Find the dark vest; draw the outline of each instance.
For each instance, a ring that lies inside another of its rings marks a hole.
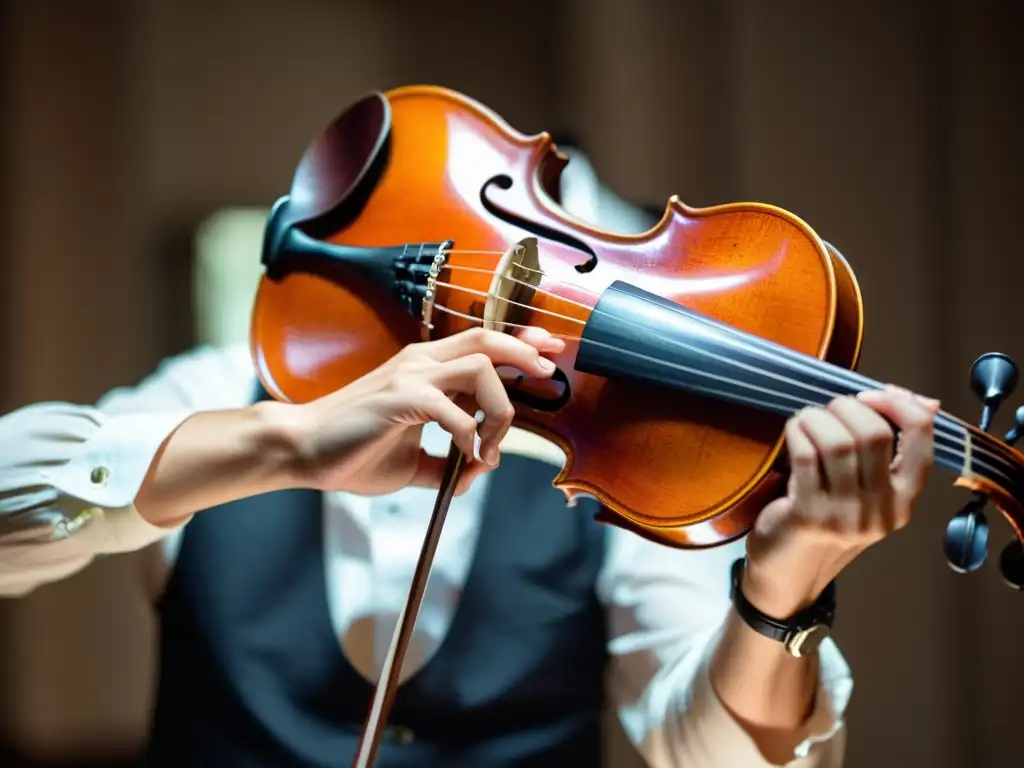
[[[348,768],[374,689],[346,660],[331,625],[325,588],[321,495],[311,491],[288,491],[232,503],[199,514],[186,526],[176,564],[160,605],[160,676],[151,742],[144,764],[162,768],[254,768],[273,767]],[[377,763],[380,768],[490,768],[600,765],[606,633],[603,609],[595,594],[595,582],[605,555],[605,529],[592,519],[596,507],[587,499],[568,509],[562,493],[552,488],[553,467],[509,454],[494,473],[476,551],[458,610],[443,644],[429,663],[399,688]]]

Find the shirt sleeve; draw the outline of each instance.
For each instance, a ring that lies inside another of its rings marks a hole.
[[[708,667],[730,610],[729,573],[732,562],[744,553],[743,541],[713,549],[680,552],[613,527],[608,559],[597,586],[609,617],[610,693],[627,736],[652,768],[772,768],[746,732],[724,708],[710,682]],[[846,744],[842,719],[852,693],[852,677],[847,663],[831,638],[819,646],[820,670],[814,709],[804,727],[804,737],[788,765],[792,768],[841,768]]]
[[[135,386],[114,388],[93,405],[53,402],[30,405],[0,417],[0,596],[23,595],[43,584],[67,577],[85,567],[97,556],[140,549],[178,530],[153,526],[138,514],[133,502],[157,451],[170,433],[189,416],[200,411],[243,407],[253,400],[256,382],[253,365],[244,344],[220,348],[202,347],[164,361],[155,372]]]

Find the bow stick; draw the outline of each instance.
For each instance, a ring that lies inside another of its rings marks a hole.
[[[448,510],[464,465],[464,455],[452,441],[445,469],[405,604],[399,616],[381,674],[375,687],[373,700],[364,724],[353,768],[369,768],[374,766],[382,732],[394,699],[398,678],[424,594],[429,574]]]

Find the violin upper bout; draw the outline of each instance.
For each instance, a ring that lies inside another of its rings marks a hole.
[[[345,212],[346,221],[332,221],[333,228],[343,226],[356,217],[379,180],[387,155],[387,148],[392,129],[392,112],[390,103],[383,93],[371,92],[342,111],[306,148],[295,171],[288,200],[288,216],[290,224],[304,223],[327,216],[336,219],[341,209],[350,209]]]

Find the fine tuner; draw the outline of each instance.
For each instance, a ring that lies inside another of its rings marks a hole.
[[[975,492],[970,500],[947,524],[944,546],[946,558],[951,568],[960,573],[968,573],[981,567],[987,559],[988,551],[989,527],[984,509],[989,500],[984,494]],[[987,353],[977,359],[971,367],[971,388],[982,402],[982,411],[978,427],[989,433],[993,418],[1002,404],[1014,391],[1019,381],[1019,367],[1006,355],[999,353]],[[1016,537],[1003,550],[1000,560],[1001,575],[1008,585],[1019,590],[1024,589],[1024,548]],[[1007,445],[1013,446],[1024,433],[1024,405],[1016,409],[1014,426],[1004,435],[1003,440]]]

